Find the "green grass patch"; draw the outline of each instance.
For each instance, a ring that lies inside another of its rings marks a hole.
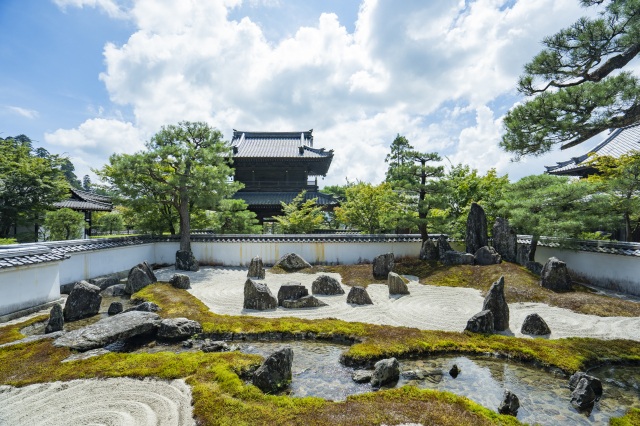
[[[623,417],[617,418],[611,418],[609,424],[612,426],[636,426],[640,425],[640,408],[631,408]]]
[[[47,321],[49,317],[48,315],[40,315],[18,324],[0,327],[0,344],[3,344],[19,340],[27,336],[21,333],[20,334],[20,330],[30,325],[40,322]]]

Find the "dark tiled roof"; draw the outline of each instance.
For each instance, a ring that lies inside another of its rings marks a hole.
[[[79,210],[102,211],[111,211],[113,207],[108,207],[104,205],[91,202],[74,200],[68,200],[63,201],[55,203],[54,202],[54,206],[58,208],[69,208],[73,210]]]
[[[192,242],[266,242],[270,243],[275,242],[321,242],[325,241],[338,242],[421,242],[421,236],[418,234],[380,234],[376,235],[362,234],[256,234],[252,235],[240,234],[215,234],[204,231],[198,231],[198,233],[192,233]],[[179,241],[179,236],[161,237],[167,241]],[[431,238],[437,238],[439,234],[435,235],[430,235]]]
[[[87,211],[113,211],[113,205],[110,197],[96,194],[74,188],[71,188],[71,195],[69,199],[60,202],[54,203],[54,206],[58,208],[69,208],[74,210]]]
[[[232,197],[235,199],[242,199],[250,206],[281,206],[280,202],[291,203],[298,194],[298,192],[238,192]],[[305,200],[317,198],[316,204],[321,206],[338,205],[337,201],[332,196],[318,192],[306,192],[305,196]]]
[[[13,267],[64,260],[70,256],[63,253],[55,253],[49,248],[42,246],[34,246],[28,245],[24,247],[19,245],[12,245],[0,247],[0,269],[4,269]]]
[[[538,243],[540,246],[583,251],[590,252],[619,255],[632,256],[640,257],[640,243],[615,242],[607,241],[586,240],[568,239],[561,239],[549,237],[541,237]],[[518,235],[517,240],[519,244],[531,244],[531,235]]]
[[[640,150],[640,121],[639,123],[615,130],[601,143],[587,153],[562,162],[558,162],[556,166],[545,166],[547,173],[561,175],[580,175],[590,167],[584,163],[588,160],[590,154],[594,153],[600,155],[605,155],[617,158],[631,151]]]
[[[313,147],[313,141],[312,130],[304,132],[256,132],[240,131],[234,130],[234,132],[231,144],[234,151],[234,158],[290,158],[316,159],[333,158],[333,150],[327,151],[323,148],[318,149]]]

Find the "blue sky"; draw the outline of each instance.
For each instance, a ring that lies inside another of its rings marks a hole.
[[[514,179],[543,172],[543,166],[585,152],[600,140],[576,148],[514,163],[498,146],[502,130],[502,115],[523,98],[513,88],[523,65],[540,49],[540,39],[571,23],[583,13],[576,0],[503,1],[499,0],[452,1],[328,0],[299,1],[271,0],[125,0],[1,0],[0,9],[0,131],[3,137],[25,134],[52,152],[69,154],[79,177],[103,165],[111,153],[134,152],[163,125],[185,120],[205,120],[230,137],[233,128],[244,130],[306,130],[313,127],[316,145],[335,150],[335,159],[324,184],[341,184],[347,179],[380,182],[386,169],[384,158],[396,133],[404,134],[418,150],[438,152],[452,163],[465,163],[484,172],[492,167]]]

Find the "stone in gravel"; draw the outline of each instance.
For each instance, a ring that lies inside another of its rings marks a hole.
[[[199,264],[197,260],[191,251],[183,250],[179,250],[176,252],[175,263],[175,269],[178,270],[192,271],[195,272],[199,270]]]
[[[466,252],[472,254],[476,253],[481,247],[488,246],[487,222],[484,210],[478,203],[472,203],[466,224],[466,237],[465,235]]]
[[[439,260],[439,253],[438,246],[433,240],[427,239],[422,245],[419,255],[420,260]]]
[[[494,322],[494,329],[497,331],[503,331],[509,328],[509,309],[504,294],[504,276],[501,276],[498,281],[494,282],[490,288],[484,300],[482,310],[490,310],[493,316]]]
[[[146,261],[133,267],[129,272],[125,289],[126,294],[132,294],[153,283],[157,282],[157,279],[151,268]]]
[[[566,264],[555,257],[551,257],[544,266],[541,272],[541,278],[540,285],[545,288],[558,292],[571,291],[571,279]]]
[[[175,274],[170,278],[169,282],[174,288],[181,289],[191,289],[190,280],[189,276],[184,274]]]
[[[455,363],[449,371],[450,376],[455,379],[459,375],[461,371],[457,365]]]
[[[357,383],[366,383],[370,382],[373,374],[373,370],[357,370],[353,372],[352,376],[352,380]]]
[[[319,300],[315,296],[309,295],[293,300],[284,300],[282,306],[285,308],[291,309],[306,308],[327,306],[327,304]]]
[[[477,265],[486,266],[486,265],[499,264],[501,263],[502,259],[500,255],[493,247],[487,246],[483,246],[475,252],[475,262]]]
[[[278,291],[277,297],[279,306],[283,306],[283,302],[286,300],[296,300],[308,295],[309,295],[308,289],[300,283],[290,282],[289,283],[282,285]]]
[[[99,277],[93,279],[89,279],[88,282],[97,286],[102,290],[104,290],[114,285],[119,284],[119,278],[115,275],[109,275],[111,276]]]
[[[276,309],[278,305],[278,300],[274,297],[269,288],[265,283],[258,283],[249,278],[245,281],[244,290],[244,301],[243,305],[244,309],[265,310],[272,309]]]
[[[444,252],[444,254],[441,258],[441,262],[446,265],[473,265],[475,261],[475,258],[473,254],[451,250]]]
[[[544,319],[536,313],[533,313],[528,315],[525,319],[521,328],[521,333],[531,335],[547,335],[551,333],[551,331]]]
[[[152,302],[143,302],[133,307],[127,309],[123,312],[139,311],[144,312],[156,312],[160,310],[160,307],[156,304]]]
[[[349,294],[347,296],[347,303],[351,304],[362,305],[368,305],[373,303],[367,292],[365,288],[360,286],[351,287]]]
[[[65,321],[73,321],[88,317],[95,315],[99,312],[102,297],[100,294],[100,288],[85,281],[81,281],[76,284],[68,297],[63,312]]]
[[[265,279],[265,271],[262,260],[260,256],[256,256],[251,260],[248,271],[247,277],[257,279]]]
[[[513,393],[509,390],[505,390],[503,395],[503,399],[498,409],[499,413],[513,416],[517,416],[517,412],[520,406],[518,397]]]
[[[158,331],[158,336],[160,339],[171,340],[184,340],[189,338],[195,334],[202,332],[202,326],[196,321],[190,320],[181,316],[180,318],[175,318],[163,319],[160,324]]]
[[[288,253],[283,256],[275,263],[274,267],[278,267],[282,269],[287,272],[294,272],[302,269],[311,267],[311,265],[300,256],[295,253]]]
[[[265,393],[275,393],[287,387],[291,383],[292,373],[293,351],[291,348],[284,348],[270,355],[258,369],[254,373],[251,382]]]
[[[63,312],[61,305],[56,302],[52,307],[50,311],[50,315],[49,319],[45,328],[45,334],[47,334],[63,330],[64,323]]]
[[[403,295],[410,294],[408,287],[403,278],[399,275],[393,272],[389,272],[387,281],[389,293],[390,295],[394,295],[398,294]]]
[[[371,380],[371,384],[374,388],[378,388],[384,385],[398,380],[400,372],[399,367],[399,361],[395,358],[389,358],[378,361],[374,366],[374,369]]]
[[[334,278],[330,276],[326,275],[321,275],[315,279],[312,284],[312,294],[329,295],[340,295],[345,294],[345,292],[338,281]]]
[[[142,335],[149,334],[155,334],[160,322],[160,318],[157,314],[148,312],[132,311],[105,318],[95,323],[83,328],[69,332],[58,338],[54,342],[54,346],[61,347],[68,347],[75,350],[82,351],[103,347],[119,340],[123,340]]]
[[[490,310],[484,310],[474,315],[471,319],[468,320],[465,330],[476,333],[484,333],[486,334],[494,332],[494,322],[493,315]]]
[[[373,261],[372,268],[373,277],[380,280],[383,279],[387,279],[389,272],[392,272],[395,265],[395,258],[393,253],[387,253],[376,256]]]
[[[510,227],[508,219],[498,217],[494,223],[492,232],[493,240],[492,244],[496,251],[501,255],[503,260],[510,262],[515,262],[517,257],[517,235],[514,230]]]
[[[111,286],[102,291],[101,294],[102,295],[106,297],[111,297],[122,296],[126,294],[125,289],[125,284],[117,284],[112,286]]]
[[[108,310],[108,314],[109,316],[116,315],[122,312],[123,310],[123,306],[121,302],[112,302],[109,307]]]

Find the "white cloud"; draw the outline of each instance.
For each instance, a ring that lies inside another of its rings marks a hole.
[[[57,6],[64,10],[68,7],[77,7],[81,8],[86,7],[102,9],[104,11],[112,18],[122,19],[127,17],[127,13],[124,7],[120,6],[117,1],[113,0],[53,0]]]
[[[29,119],[34,119],[38,117],[39,115],[38,111],[31,109],[24,108],[16,106],[6,106],[5,108],[11,112],[13,113]]]

